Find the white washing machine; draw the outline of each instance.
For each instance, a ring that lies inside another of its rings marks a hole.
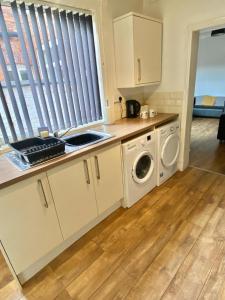
[[[173,175],[177,170],[177,166],[179,154],[180,146],[180,127],[178,121],[175,121],[163,126],[156,129],[157,141],[157,154],[158,159],[157,170],[157,185],[159,186]]]
[[[155,132],[152,131],[139,137],[127,142],[122,145],[123,150],[124,172],[124,193],[125,197],[123,205],[125,207],[131,207],[135,203],[141,198],[153,189],[156,185],[156,141]]]

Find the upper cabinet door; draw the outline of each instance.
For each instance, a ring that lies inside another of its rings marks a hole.
[[[99,215],[100,214],[108,209],[123,198],[123,184],[122,173],[121,150],[121,145],[115,145],[106,148],[95,153],[95,155],[91,158],[92,162],[92,166],[95,186],[96,197],[98,208]]]
[[[135,84],[140,85],[152,83],[156,83],[161,81],[161,55],[162,33],[162,24],[156,21],[154,21],[140,17],[134,16],[133,20],[134,36],[134,50],[135,72]]]
[[[153,19],[147,16],[134,13],[129,13],[114,20],[114,38],[115,54],[116,66],[117,88],[125,88],[149,85],[154,84],[159,84],[161,80],[162,49],[162,22],[159,20]]]
[[[49,181],[56,207],[64,239],[66,239],[86,225],[97,216],[97,208],[95,198],[93,180],[91,169],[90,159],[82,158],[64,164],[47,172]]]
[[[17,275],[18,274],[25,270],[43,256],[60,244],[63,240],[58,221],[53,200],[51,194],[47,178],[45,173],[39,175],[13,185],[0,191],[0,240]]]

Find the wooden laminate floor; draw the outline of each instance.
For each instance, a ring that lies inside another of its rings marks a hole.
[[[217,133],[218,129],[219,119],[207,118],[195,118],[192,123],[191,142],[190,161],[190,165],[211,171],[220,173],[225,175],[225,144],[220,144],[217,138]]]
[[[160,188],[156,188],[130,209],[119,209],[87,234],[57,258],[26,284],[21,292],[12,278],[3,260],[0,258],[0,300],[33,299],[37,300],[106,299],[158,299],[187,300],[201,299],[220,300],[225,299],[225,176],[211,173],[194,168],[189,168],[184,172],[178,172]]]

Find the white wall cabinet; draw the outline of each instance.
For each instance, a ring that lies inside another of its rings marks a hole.
[[[147,16],[134,13],[129,13],[114,20],[114,40],[116,64],[117,86],[119,88],[124,88],[135,87],[153,84],[157,84],[161,81],[162,43],[162,22],[159,20],[153,19]]]
[[[97,217],[97,209],[94,191],[94,184],[92,175],[90,159],[86,157],[82,157],[81,159],[75,159],[74,161],[66,163],[47,172],[58,216],[64,239],[69,237],[91,221],[92,220]]]
[[[95,153],[91,158],[92,167],[94,175],[95,190],[97,203],[99,214],[100,214],[109,208],[114,204],[123,198],[123,185],[122,172],[121,149],[121,145],[117,145],[115,146],[107,147],[107,148],[99,151]]]
[[[23,271],[49,252],[63,241],[52,197],[47,178],[45,173],[39,175],[13,185],[0,191],[0,239],[3,247],[17,275],[18,274]]]

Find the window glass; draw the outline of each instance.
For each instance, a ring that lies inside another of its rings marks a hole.
[[[103,120],[100,96],[99,83],[92,15],[88,12],[70,11],[39,5],[15,1],[6,6],[0,3],[0,87],[2,91],[0,99],[0,140],[5,143],[37,135],[39,127],[48,127],[51,132],[72,127],[81,127]]]
[[[20,72],[20,76],[22,81],[26,81],[29,80],[27,71],[25,70],[21,70]]]

